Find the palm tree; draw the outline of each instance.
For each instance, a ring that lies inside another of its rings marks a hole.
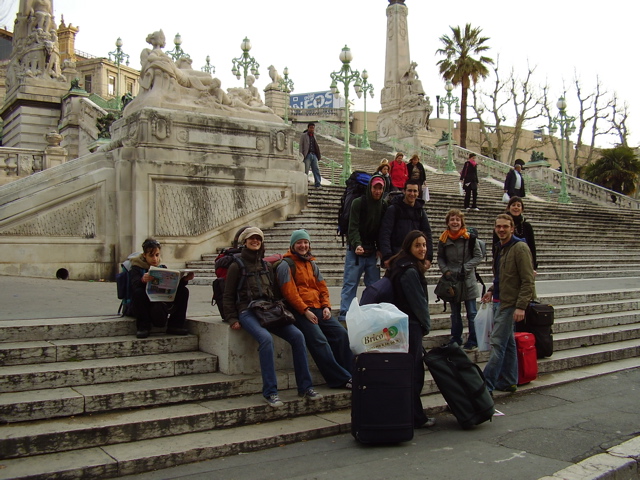
[[[479,80],[485,78],[490,74],[487,65],[493,64],[493,59],[481,55],[478,59],[472,58],[490,49],[485,43],[489,38],[480,36],[482,30],[478,27],[472,28],[470,24],[466,24],[463,34],[460,27],[451,27],[453,38],[445,35],[439,39],[445,46],[437,50],[435,54],[444,55],[446,58],[437,62],[440,68],[439,70],[444,79],[451,81],[454,86],[462,85],[461,101],[460,146],[466,149],[467,115],[467,101],[468,91],[472,81],[475,85]]]
[[[627,146],[618,146],[611,149],[605,149],[601,151],[601,158],[587,166],[584,170],[584,178],[587,180],[620,193],[627,195],[632,195],[636,190],[636,184],[640,170],[640,161],[635,154],[633,149]]]

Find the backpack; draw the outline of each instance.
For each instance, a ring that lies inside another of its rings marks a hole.
[[[217,305],[218,309],[223,321],[226,321],[223,304],[223,298],[225,286],[225,281],[229,267],[235,260],[239,265],[243,275],[241,283],[247,275],[244,263],[240,258],[241,248],[230,247],[222,251],[216,258],[214,262],[216,276],[217,278],[213,280],[212,285],[213,294],[212,298],[211,305]],[[262,262],[273,264],[277,263],[283,259],[282,255],[278,254],[274,254],[264,258]],[[278,287],[273,286],[275,294],[279,292]]]
[[[116,275],[116,280],[117,296],[121,301],[119,308],[117,313],[122,317],[132,315],[131,306],[132,296],[131,291],[130,272],[132,267],[131,260],[141,254],[141,252],[134,252],[128,256],[126,260],[121,265],[121,272]]]
[[[387,303],[396,304],[394,292],[392,275],[391,271],[389,268],[383,277],[374,283],[366,287],[362,294],[360,301],[360,305]],[[412,266],[410,262],[393,266],[396,273],[393,274],[396,277],[400,271],[403,271]]]
[[[363,171],[354,171],[346,182],[346,187],[341,198],[339,211],[338,214],[338,223],[337,232],[342,238],[342,246],[345,242],[344,239],[348,232],[350,213],[353,200],[366,194],[366,192],[371,176],[367,173]],[[360,205],[366,205],[365,201]]]

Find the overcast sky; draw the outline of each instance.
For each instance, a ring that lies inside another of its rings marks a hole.
[[[232,59],[241,55],[240,44],[246,35],[254,46],[250,53],[259,62],[261,76],[255,85],[261,90],[269,83],[268,66],[273,64],[281,74],[286,65],[295,84],[294,94],[327,90],[331,82],[329,74],[342,66],[338,56],[346,43],[353,53],[352,67],[359,70],[366,69],[375,88],[375,98],[367,102],[368,111],[379,110],[380,89],[383,85],[385,51],[386,9],[389,0],[341,0],[305,1],[295,0],[193,1],[157,0],[153,2],[134,0],[112,0],[107,3],[83,0],[53,0],[55,17],[80,28],[75,48],[97,56],[105,56],[115,49],[115,41],[120,36],[124,42],[123,50],[131,56],[130,66],[140,68],[139,56],[149,32],[162,28],[168,40],[167,51],[173,48],[172,39],[179,31],[183,41],[182,48],[193,57],[193,68],[202,67],[208,54],[224,89],[242,85],[231,73]],[[637,15],[630,13],[631,3],[616,0],[599,3],[574,0],[542,0],[526,3],[491,0],[484,1],[458,0],[454,2],[439,2],[424,0],[405,0],[409,10],[408,25],[412,60],[418,63],[418,73],[433,106],[444,91],[444,83],[438,74],[435,51],[441,46],[440,37],[451,32],[450,27],[469,23],[482,29],[492,49],[486,54],[495,60],[498,56],[505,76],[512,67],[523,76],[528,64],[536,67],[535,77],[539,85],[549,82],[554,100],[567,90],[568,115],[578,115],[578,108],[573,85],[576,71],[582,81],[584,92],[594,91],[598,75],[604,88],[628,103],[632,114],[629,122],[631,146],[640,144],[640,114],[633,114],[635,108],[640,108],[640,96],[636,74],[638,69],[635,59],[638,45],[636,27]],[[13,2],[10,20],[0,19],[12,31],[19,0],[1,0],[0,14]],[[358,100],[355,107],[362,110],[362,100]],[[536,121],[532,128],[545,123]]]

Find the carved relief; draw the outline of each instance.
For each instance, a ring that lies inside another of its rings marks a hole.
[[[170,116],[159,115],[156,111],[153,111],[150,116],[151,126],[151,134],[160,140],[163,140],[169,137],[171,132],[171,121]]]
[[[156,215],[156,230],[154,234],[160,236],[187,236],[198,235],[214,229],[229,222],[281,200],[283,194],[281,190],[246,186],[227,187],[210,185],[157,184],[156,189],[155,207]]]
[[[287,139],[286,134],[282,131],[277,131],[274,136],[273,131],[272,134],[273,146],[275,150],[282,152],[283,151],[287,148]]]
[[[0,235],[7,236],[43,236],[89,238],[94,238],[96,234],[96,199],[94,194],[62,205],[56,208],[50,208],[40,213],[34,218],[29,219],[18,225],[0,230]]]

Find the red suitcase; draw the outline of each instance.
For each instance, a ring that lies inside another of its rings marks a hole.
[[[537,356],[535,344],[535,337],[532,333],[526,332],[518,332],[514,333],[517,350],[518,370],[518,385],[526,384],[536,379],[538,373]]]

